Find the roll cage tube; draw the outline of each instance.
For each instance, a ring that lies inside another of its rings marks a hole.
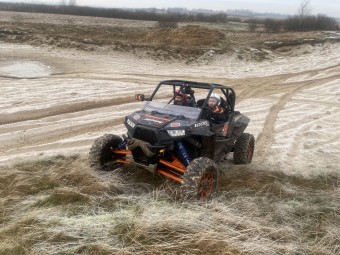
[[[173,85],[173,93],[174,95],[168,103],[169,104],[173,103],[172,102],[172,100],[173,102],[176,96],[175,94],[176,90],[176,85]],[[181,93],[184,87],[184,84],[180,86],[179,90]]]
[[[235,103],[235,93],[232,89],[228,88],[229,89],[221,89],[222,92],[226,98],[227,102],[231,109],[229,109],[233,112],[234,111]]]
[[[223,94],[226,98],[228,105],[232,108],[230,109],[233,113],[234,110],[236,99],[235,91],[230,87],[218,84],[210,83],[197,82],[181,80],[164,80],[166,81],[161,81],[157,86],[151,95],[148,99],[148,101],[152,101],[159,89],[161,85],[168,85],[173,86],[173,92],[177,91],[176,90],[176,86],[179,86],[181,92],[185,87],[186,85],[191,87],[189,88],[194,88],[209,89],[209,91],[205,100],[202,106],[202,108],[206,107],[208,103],[208,101],[214,89],[220,89]],[[169,102],[168,104],[169,104],[174,100],[174,96]],[[203,111],[202,111],[198,119],[200,118],[203,113]]]
[[[191,86],[187,84],[184,84],[180,86],[179,91],[180,92],[184,93],[182,94],[187,94],[185,90],[187,86],[188,87],[189,86],[191,90]],[[168,103],[169,104],[173,103],[171,102],[175,100],[176,94],[175,95],[176,91],[176,85],[172,85],[173,87],[173,93],[174,95]],[[196,101],[194,94],[194,93],[190,94],[189,94],[192,98],[194,101],[195,103]]]

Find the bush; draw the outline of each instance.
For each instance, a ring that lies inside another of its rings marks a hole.
[[[264,24],[266,32],[270,33],[271,32],[276,33],[281,31],[282,29],[282,21],[268,18],[264,20]]]
[[[249,19],[244,22],[248,23],[248,28],[250,32],[255,32],[255,31],[258,26],[260,22],[260,20],[256,19]]]
[[[305,17],[295,16],[291,17],[286,20],[284,25],[286,31],[305,31],[326,30],[337,30],[337,21],[333,18],[331,18],[325,15],[318,15],[316,16],[303,16]]]
[[[229,19],[228,17],[228,21],[233,22],[242,22],[242,19],[240,18],[234,17],[230,17]]]
[[[178,27],[178,23],[176,22],[160,21],[159,20],[157,26],[160,28],[164,28],[162,29],[169,28],[176,28]]]

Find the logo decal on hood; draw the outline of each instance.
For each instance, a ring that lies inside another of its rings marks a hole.
[[[159,120],[147,118],[145,118],[144,121],[149,121],[160,124],[164,124],[164,122]]]
[[[152,115],[146,114],[145,115],[145,116],[153,119],[156,119],[165,121],[169,121],[169,119],[165,118],[157,117]]]
[[[203,121],[205,122],[201,122],[194,124],[194,128],[197,128],[209,126],[209,122],[207,121]]]
[[[173,127],[177,127],[181,126],[181,123],[177,122],[173,122],[175,123],[171,123],[170,126]]]

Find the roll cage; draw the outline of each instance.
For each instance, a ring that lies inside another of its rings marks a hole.
[[[230,87],[218,84],[210,83],[197,82],[182,80],[164,80],[159,83],[151,95],[147,100],[152,101],[161,86],[165,85],[168,86],[172,86],[174,95],[172,99],[167,103],[169,104],[173,101],[175,97],[176,91],[179,91],[185,94],[189,94],[196,102],[193,89],[196,88],[209,90],[203,104],[199,106],[203,110],[208,104],[209,99],[212,93],[217,90],[221,92],[225,97],[225,105],[223,105],[230,113],[234,112],[236,97],[235,91]]]

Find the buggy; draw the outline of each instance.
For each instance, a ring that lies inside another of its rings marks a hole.
[[[140,101],[145,101],[144,108],[125,117],[124,125],[127,129],[127,134],[121,137],[113,134],[106,134],[96,139],[90,150],[89,157],[91,166],[97,169],[116,169],[126,164],[134,164],[148,170],[154,175],[160,175],[180,183],[183,194],[200,199],[210,198],[217,191],[218,177],[218,165],[225,160],[228,153],[233,153],[234,164],[249,164],[252,160],[254,149],[254,136],[244,132],[250,120],[249,118],[234,110],[236,97],[234,90],[230,87],[212,83],[197,82],[178,80],[167,80],[160,82],[151,95],[147,97],[143,94],[138,94],[134,97]],[[202,119],[207,108],[209,99],[213,92],[220,96],[220,105],[224,110],[227,119],[222,123],[214,123],[206,119]],[[186,95],[187,99],[193,102],[191,106],[174,105],[175,95],[179,92]]]

